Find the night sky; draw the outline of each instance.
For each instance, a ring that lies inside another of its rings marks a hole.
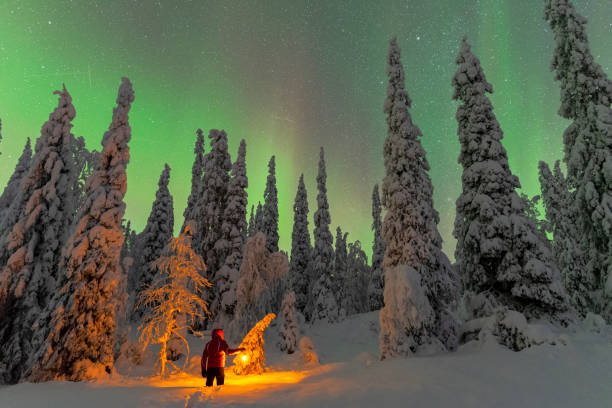
[[[387,127],[382,109],[386,93],[386,57],[390,37],[397,35],[406,72],[406,88],[414,103],[410,113],[422,132],[435,191],[434,203],[441,216],[440,228],[447,254],[452,258],[455,244],[452,235],[456,199],[460,191],[459,143],[450,81],[456,69],[454,61],[463,35],[467,35],[495,91],[491,98],[502,129],[512,171],[519,176],[525,193],[538,194],[537,160],[553,161],[562,157],[562,132],[568,123],[556,115],[560,92],[549,69],[554,40],[543,18],[542,0],[276,1],[250,1],[40,0],[1,0],[0,5],[0,114],[3,139],[0,145],[0,189],[5,185],[28,136],[35,140],[58,99],[51,93],[65,83],[77,112],[72,133],[86,138],[88,148],[100,150],[101,137],[109,124],[122,75],[132,80],[136,95],[130,117],[132,132],[126,215],[138,232],[144,228],[165,161],[172,167],[170,189],[174,199],[176,232],[182,223],[182,214],[190,189],[195,129],[225,129],[233,161],[241,138],[246,138],[249,205],[263,199],[269,157],[276,154],[281,249],[290,250],[293,202],[300,173],[304,173],[309,199],[311,227],[316,204],[316,171],[320,145],[326,150],[330,212],[334,237],[337,224],[350,233],[348,241],[361,240],[369,255],[371,248],[371,190],[384,176],[382,149]],[[607,72],[612,63],[612,0],[574,0],[577,10],[589,20],[587,30],[593,55]]]

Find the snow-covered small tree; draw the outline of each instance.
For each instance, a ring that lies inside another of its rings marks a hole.
[[[306,366],[319,366],[319,359],[314,347],[313,343],[309,337],[301,337],[298,343],[298,347],[300,351],[301,357]]]
[[[135,302],[139,297],[139,294],[145,289],[153,283],[157,270],[152,267],[153,262],[161,256],[173,236],[174,218],[173,199],[168,188],[170,177],[170,168],[166,163],[159,179],[157,192],[146,225],[139,238],[139,254],[133,269],[134,273],[138,276],[134,283]],[[135,315],[141,317],[145,311],[143,307],[134,311]]]
[[[295,294],[292,290],[285,293],[283,300],[280,313],[282,317],[282,322],[280,328],[280,343],[279,341],[280,350],[286,352],[287,354],[291,354],[295,352],[297,348],[297,344],[299,333],[295,303],[296,299]]]
[[[127,120],[134,96],[131,82],[126,78],[122,78],[109,130],[103,135],[101,152],[93,174],[89,177],[85,186],[86,196],[77,224],[62,250],[60,288],[49,311],[50,321],[50,332],[46,340],[46,345],[40,351],[31,379],[38,381],[57,379],[77,381],[98,377],[111,372],[114,362],[114,350],[117,301],[124,301],[124,296],[116,290],[125,276],[119,263],[120,252],[124,239],[121,223],[125,210],[123,199],[127,188],[126,167],[130,159],[128,143],[131,137],[131,129]]]
[[[76,113],[70,96],[64,86],[62,91],[54,92],[59,96],[58,105],[42,128],[29,169],[22,177],[14,203],[14,207],[9,209],[11,219],[16,216],[7,238],[6,254],[8,259],[0,268],[0,364],[4,365],[0,371],[0,381],[11,383],[23,379],[30,369],[32,356],[43,344],[47,328],[38,326],[38,321],[58,289],[58,267],[62,245],[68,236],[73,219],[75,200],[73,187],[77,176],[72,154],[73,135],[70,130]]]
[[[294,221],[292,235],[292,244],[290,264],[290,281],[291,287],[295,294],[295,299],[296,309],[303,313],[306,306],[308,297],[310,292],[310,279],[311,275],[308,269],[311,261],[312,249],[309,230],[307,193],[302,174],[299,180],[298,187],[293,207],[294,213]]]
[[[455,333],[448,333],[447,328],[452,327],[447,310],[455,300],[457,289],[452,268],[448,259],[442,251],[442,240],[438,230],[439,216],[433,205],[433,186],[428,173],[430,168],[421,141],[421,131],[412,121],[409,111],[411,100],[406,92],[404,71],[400,58],[400,50],[395,37],[391,41],[387,61],[387,71],[389,82],[384,108],[387,118],[388,131],[383,150],[386,174],[382,186],[382,202],[387,210],[382,226],[382,235],[386,244],[383,268],[388,269],[404,265],[415,270],[421,278],[421,285],[433,310],[432,327],[415,326],[414,330],[405,331],[406,339],[398,341],[405,344],[419,342],[426,344],[434,342],[437,337],[449,348],[454,348]],[[385,314],[381,313],[381,318],[398,319],[389,314],[390,309],[385,309]]]
[[[311,264],[312,280],[311,292],[306,311],[306,316],[308,319],[325,317],[332,320],[336,319],[338,315],[338,306],[336,300],[326,299],[329,296],[334,297],[331,280],[331,275],[333,272],[333,260],[334,256],[333,241],[332,235],[329,228],[331,220],[327,198],[327,194],[326,181],[327,177],[325,163],[324,150],[321,146],[317,178],[317,210],[314,215],[314,246]],[[320,309],[330,307],[329,313]]]
[[[585,27],[587,20],[577,12],[570,0],[545,0],[545,18],[548,22],[556,42],[551,67],[561,88],[561,104],[558,114],[572,121],[563,134],[564,150],[564,161],[567,166],[567,182],[571,192],[569,207],[573,214],[580,250],[588,261],[580,272],[582,276],[572,275],[567,283],[574,299],[580,299],[578,305],[584,314],[584,308],[592,308],[595,313],[601,314],[612,323],[612,123],[612,82],[591,53]]]
[[[244,338],[238,347],[246,349],[234,361],[233,372],[238,375],[257,374],[263,373],[265,369],[265,355],[263,333],[270,323],[277,316],[273,313],[269,313],[259,321],[253,327]]]
[[[276,184],[275,161],[275,156],[272,156],[268,164],[269,172],[267,178],[266,186],[264,194],[263,219],[262,231],[266,236],[266,245],[269,252],[278,252],[278,243],[279,239],[278,230],[278,194]]]
[[[510,171],[506,151],[501,143],[503,133],[493,111],[493,107],[486,94],[493,91],[491,84],[487,82],[479,60],[471,51],[470,46],[464,38],[456,61],[459,67],[451,82],[455,89],[453,98],[462,102],[457,110],[458,132],[461,149],[459,161],[463,168],[462,181],[462,192],[456,203],[457,211],[454,234],[457,239],[455,255],[459,272],[464,279],[468,290],[487,297],[493,305],[502,305],[521,312],[529,319],[542,317],[555,321],[565,320],[568,305],[560,274],[555,264],[545,238],[538,229],[535,221],[526,215],[525,201],[515,192],[520,186],[518,178]]]
[[[265,244],[266,237],[262,232],[258,232],[254,237],[248,239],[246,245],[240,271],[240,276],[237,287],[237,302],[233,320],[230,325],[229,336],[232,340],[238,340],[266,314],[278,312],[282,298],[284,287],[283,283],[287,278],[289,266],[286,256],[278,252],[271,254],[267,251]]]
[[[188,223],[195,220],[196,215],[195,210],[197,203],[200,198],[202,177],[205,165],[204,160],[205,155],[204,152],[204,138],[202,129],[197,129],[196,134],[196,140],[194,148],[194,160],[192,168],[191,190],[188,198],[187,205],[183,213],[184,221],[180,231],[183,231]]]
[[[372,195],[372,214],[373,218],[372,229],[374,233],[372,260],[372,274],[368,288],[368,299],[370,311],[380,310],[383,306],[384,302],[383,295],[384,286],[382,262],[384,258],[385,248],[385,244],[382,235],[382,227],[381,214],[382,210],[380,201],[378,183],[374,187]]]
[[[191,231],[188,223],[178,238],[172,238],[167,246],[166,255],[155,260],[152,267],[159,271],[151,285],[142,291],[136,306],[143,309],[144,313],[143,323],[139,326],[140,336],[140,341],[145,349],[149,344],[161,344],[160,351],[157,363],[160,376],[164,377],[166,373],[166,363],[172,365],[175,370],[180,371],[167,357],[167,344],[174,337],[179,338],[185,345],[187,349],[186,365],[189,360],[189,345],[183,334],[189,326],[189,320],[206,318],[209,314],[206,302],[202,299],[203,292],[212,285],[201,275],[206,266],[202,258],[194,252],[191,246]]]
[[[310,304],[311,304],[309,316],[311,321],[324,320],[331,322],[337,322],[340,316],[340,307],[336,299],[336,295],[333,289],[333,285],[331,277],[328,273],[323,273],[312,286]]]
[[[415,269],[406,265],[400,265],[392,267],[385,267],[384,307],[380,311],[380,343],[381,359],[410,355],[424,346],[443,348],[443,346],[431,330],[434,325],[435,316],[427,295],[421,284],[421,276]]]
[[[248,182],[246,170],[246,141],[242,139],[238,150],[238,154],[232,168],[232,175],[227,192],[227,204],[223,217],[222,233],[223,240],[216,244],[226,246],[224,256],[225,260],[223,265],[217,274],[216,279],[213,283],[216,288],[218,295],[210,308],[216,322],[229,322],[233,315],[236,304],[236,289],[239,276],[239,272],[245,240],[247,227],[246,220],[247,192]]]

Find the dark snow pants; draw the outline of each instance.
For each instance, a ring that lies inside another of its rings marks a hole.
[[[217,386],[218,385],[219,386],[224,384],[224,368],[222,367],[212,367],[207,369],[206,374],[206,386],[209,387],[213,386],[213,382],[216,377]]]

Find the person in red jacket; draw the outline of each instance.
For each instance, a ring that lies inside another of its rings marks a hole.
[[[230,349],[227,343],[224,339],[224,334],[222,329],[214,329],[212,332],[212,338],[206,345],[204,349],[201,361],[202,376],[206,378],[206,386],[211,387],[215,378],[216,378],[217,384],[219,386],[224,384],[224,372],[225,360],[227,355],[232,355],[245,350],[244,348]]]

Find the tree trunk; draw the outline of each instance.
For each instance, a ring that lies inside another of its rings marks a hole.
[[[161,343],[160,355],[159,360],[160,358],[160,377],[164,378],[165,374],[165,367],[167,360],[167,354],[166,349],[167,345],[167,341],[165,338]]]

